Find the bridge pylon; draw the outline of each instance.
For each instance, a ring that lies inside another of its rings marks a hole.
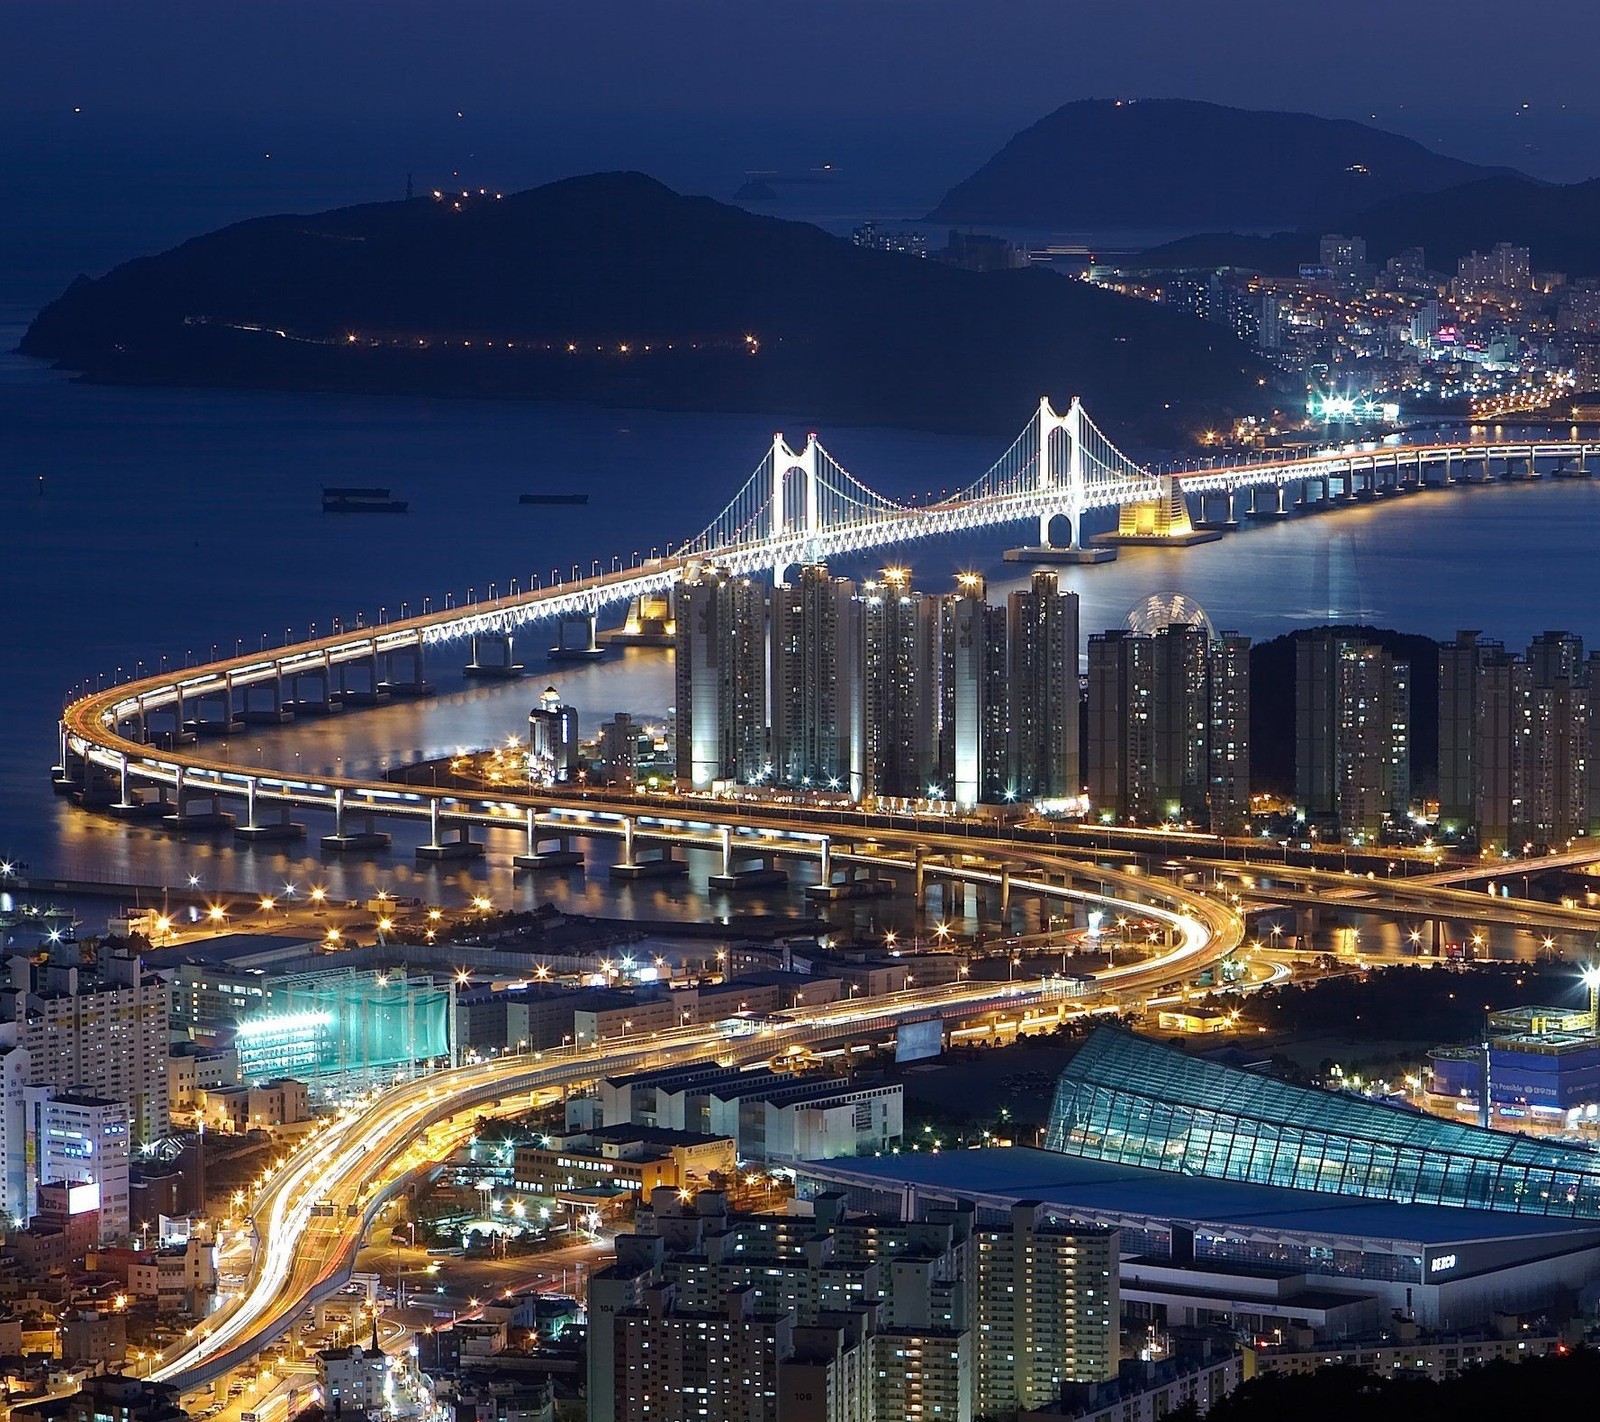
[[[802,449],[797,452],[790,448],[783,433],[776,432],[768,459],[771,494],[768,535],[777,546],[773,567],[774,586],[782,582],[797,553],[811,548],[821,527],[821,501],[819,495],[819,446],[816,434],[810,432]],[[793,488],[790,474],[801,475],[799,489]]]
[[[1084,446],[1086,418],[1080,399],[1074,395],[1065,414],[1057,414],[1047,396],[1041,397],[1033,425],[1036,436],[1035,490],[1040,502],[1037,546],[1005,550],[1006,561],[1045,563],[1093,563],[1114,559],[1115,550],[1085,546],[1080,531],[1087,504]],[[1061,517],[1069,524],[1067,544],[1059,546],[1052,542],[1052,524]]]

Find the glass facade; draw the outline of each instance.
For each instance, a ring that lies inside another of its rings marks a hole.
[[[1191,1176],[1317,1191],[1374,1200],[1477,1208],[1586,1220],[1600,1219],[1600,1153],[1439,1119],[1361,1098],[1298,1087],[1269,1077],[1193,1058],[1119,1030],[1104,1027],[1093,1035],[1060,1077],[1047,1130],[1046,1147],[1072,1155]]]
[[[452,1057],[454,983],[437,984],[431,975],[410,976],[402,968],[383,971],[337,971],[268,979],[264,1008],[239,1022],[234,1036],[244,1080],[255,1082],[286,1076],[355,1088],[382,1082]]]

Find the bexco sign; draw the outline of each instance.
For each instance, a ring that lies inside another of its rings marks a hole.
[[[1457,1255],[1453,1253],[1434,1256],[1429,1262],[1429,1274],[1435,1274],[1447,1271],[1454,1268],[1457,1264]]]

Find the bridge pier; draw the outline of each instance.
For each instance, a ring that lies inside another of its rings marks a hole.
[[[515,659],[514,635],[509,632],[499,633],[473,634],[470,639],[470,662],[463,667],[463,674],[469,678],[506,680],[520,678],[524,673],[525,667]],[[484,647],[497,648],[497,655],[492,659],[485,659],[481,654]]]
[[[180,688],[179,695],[179,718],[181,730],[198,738],[227,736],[243,729],[243,722],[233,718],[231,676],[220,685],[196,689],[186,695]],[[221,719],[209,719],[204,715],[207,702],[221,702]],[[194,707],[194,715],[185,719],[183,712],[185,700]]]
[[[513,857],[514,869],[543,870],[583,868],[585,863],[583,852],[572,849],[572,835],[562,831],[549,830],[541,832],[538,826],[535,808],[530,806],[526,811],[526,851]],[[554,849],[545,849],[546,844],[554,844]]]
[[[603,645],[628,645],[669,647],[674,644],[674,614],[670,592],[639,595],[631,600],[621,627],[598,632],[597,639]]]
[[[426,682],[424,646],[420,635],[412,644],[388,648],[382,653],[383,673],[380,689],[391,696],[405,698],[417,698],[431,695],[435,689]],[[402,680],[397,674],[397,664],[402,658],[409,661],[409,677]]]
[[[662,843],[655,850],[647,852],[636,850],[636,822],[632,816],[622,818],[623,834],[623,853],[621,859],[611,867],[611,879],[629,881],[646,878],[671,877],[688,874],[688,864],[677,858],[671,843]]]
[[[379,677],[378,653],[374,650],[358,658],[335,664],[338,678],[338,691],[332,694],[342,706],[369,706],[386,704],[390,698]],[[357,669],[364,671],[366,683],[364,687],[354,689],[350,686],[351,672]]]
[[[416,858],[420,861],[435,862],[480,858],[484,852],[483,844],[472,839],[470,824],[463,820],[452,826],[444,826],[440,798],[435,797],[429,800],[430,837],[428,842],[417,847]]]
[[[548,655],[553,661],[594,660],[604,656],[606,648],[600,645],[597,636],[597,614],[592,608],[589,612],[564,615],[557,620],[557,643],[549,649]],[[569,641],[569,628],[576,632],[577,636]]]
[[[237,719],[246,724],[284,724],[294,720],[294,712],[285,705],[283,675],[280,669],[270,681],[244,685],[241,689],[241,703]],[[263,708],[257,708],[254,704],[253,692],[266,690],[268,704]]]
[[[333,693],[331,667],[328,655],[324,652],[319,666],[294,670],[288,674],[289,698],[284,704],[295,716],[336,714],[343,709]],[[302,696],[301,685],[302,680],[313,681],[319,690],[316,696]]]
[[[257,777],[251,776],[246,783],[246,822],[242,825],[235,825],[233,833],[236,839],[242,842],[282,842],[298,840],[306,834],[304,825],[290,821],[287,805],[279,805],[277,819],[263,820],[258,816],[258,801],[259,785]]]
[[[745,847],[735,850],[731,825],[720,827],[721,870],[708,876],[708,887],[726,891],[783,886],[788,884],[788,874],[776,866],[776,856],[772,850],[759,847]]]
[[[216,788],[205,786],[190,789],[185,768],[180,766],[176,773],[172,813],[164,815],[161,822],[165,828],[180,832],[226,831],[234,828],[235,818],[221,809],[221,798]],[[197,800],[209,802],[209,809],[195,810],[190,807]]]
[[[383,852],[391,846],[391,835],[374,828],[375,816],[369,809],[354,811],[347,808],[345,790],[340,786],[334,790],[334,832],[319,839],[320,847],[323,851],[337,854]],[[351,818],[357,819],[363,828],[351,828]]]

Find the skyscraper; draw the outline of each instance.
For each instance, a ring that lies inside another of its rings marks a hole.
[[[1401,819],[1410,811],[1410,668],[1377,645],[1331,628],[1320,628],[1296,639],[1296,792],[1299,809],[1309,820],[1336,821],[1342,832],[1364,838],[1379,835],[1387,819]]]
[[[1500,643],[1477,643],[1473,633],[1458,633],[1455,645],[1440,648],[1440,741],[1441,787],[1453,789],[1449,807],[1441,793],[1441,820],[1457,828],[1475,827],[1480,846],[1486,850],[1518,850],[1526,845],[1559,846],[1578,835],[1595,832],[1600,803],[1591,779],[1595,751],[1595,658],[1585,658],[1581,639],[1564,631],[1547,631],[1535,637],[1524,658],[1506,653]],[[1469,770],[1471,796],[1462,795],[1459,782]]]
[[[1211,690],[1207,807],[1212,831],[1235,834],[1247,831],[1250,811],[1251,684],[1250,677],[1251,639],[1235,632],[1223,630],[1210,646]]]
[[[756,781],[767,772],[766,675],[766,596],[760,585],[714,565],[693,564],[676,589],[675,668],[675,749],[678,781],[695,789],[707,789],[717,780]]]
[[[937,754],[936,665],[938,601],[914,591],[905,568],[884,569],[881,581],[864,582],[855,601],[856,690],[854,700],[852,792],[864,797],[923,797]]]
[[[1204,821],[1220,833],[1242,831],[1249,812],[1249,639],[1231,632],[1213,634],[1204,619],[1194,622],[1172,622],[1147,632],[1118,629],[1089,639],[1089,776],[1091,805],[1115,818],[1139,821],[1170,818]]]
[[[1158,814],[1175,819],[1193,818],[1203,814],[1208,788],[1208,753],[1211,715],[1209,637],[1204,624],[1170,624],[1157,630],[1152,639],[1153,685],[1153,780]]]
[[[1475,824],[1478,820],[1479,790],[1477,756],[1480,707],[1480,673],[1487,664],[1505,657],[1502,642],[1481,639],[1477,630],[1458,631],[1454,643],[1440,645],[1438,723],[1439,753],[1439,821],[1447,829]]]
[[[1018,798],[1029,800],[1077,796],[1083,787],[1079,757],[1080,709],[1078,668],[1079,658],[1079,600],[1077,594],[1061,590],[1055,573],[1036,572],[1027,590],[1013,592],[1009,597],[1010,707],[1012,766],[1010,787]]]
[[[1090,803],[1095,813],[1121,820],[1148,821],[1157,815],[1155,772],[1155,680],[1153,643],[1149,635],[1115,628],[1088,638],[1088,690],[1089,724],[1087,779]]]
[[[937,777],[945,793],[964,810],[980,802],[997,803],[1007,798],[1009,745],[1008,671],[1006,651],[1006,609],[988,606],[984,579],[978,574],[961,574],[956,592],[941,599],[939,628],[940,728]]]
[[[1049,1222],[1048,1207],[1032,1202],[1013,1205],[1007,1227],[981,1229],[976,1235],[976,1302],[975,1415],[985,1417],[1009,1415],[1055,1402],[1066,1383],[1107,1381],[1117,1375],[1120,1352],[1120,1279],[1117,1232],[1093,1227],[1080,1228]]]
[[[139,954],[103,943],[95,966],[79,964],[77,943],[58,944],[44,968],[35,972],[37,986],[13,980],[12,991],[4,996],[4,1010],[16,1026],[16,1043],[27,1050],[27,1085],[80,1092],[125,1105],[134,1137],[143,1144],[169,1134],[168,1082],[170,987],[158,974],[144,970]]]
[[[853,715],[852,704],[857,678],[852,607],[855,588],[850,580],[830,577],[826,565],[817,562],[801,566],[792,584],[781,584],[773,590],[770,615],[772,760],[775,782],[859,792],[859,787],[851,784]]]

